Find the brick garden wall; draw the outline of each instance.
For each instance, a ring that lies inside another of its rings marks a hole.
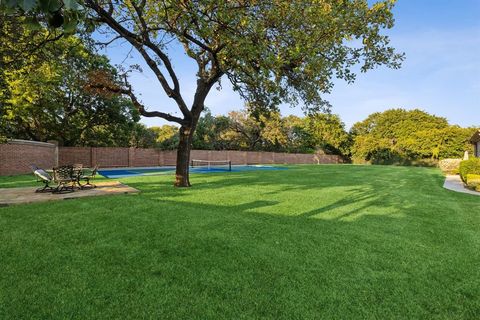
[[[11,140],[5,144],[0,144],[0,175],[18,174],[31,172],[29,165],[33,164],[41,168],[49,169],[57,165],[74,164],[81,164],[85,166],[92,167],[97,164],[102,168],[121,167],[175,166],[176,160],[176,150],[168,150],[133,148],[96,147],[58,147],[54,144],[21,140]],[[233,165],[256,164],[325,164],[342,162],[340,157],[332,155],[299,154],[267,152],[191,150],[191,159],[212,160],[231,160]]]
[[[105,168],[110,167],[139,167],[162,166],[173,166],[176,162],[176,150],[170,150],[149,149],[137,148],[93,148],[59,147],[59,165],[81,163],[85,166],[93,166],[97,164],[101,167]],[[233,165],[254,164],[317,164],[340,163],[342,158],[332,155],[298,154],[286,153],[265,152],[235,151],[198,150],[191,150],[191,159],[212,160],[231,160]]]
[[[30,173],[31,171],[30,165],[35,165],[42,168],[51,168],[57,165],[57,149],[55,144],[22,140],[12,140],[4,144],[0,144],[0,175],[9,175],[26,173]]]

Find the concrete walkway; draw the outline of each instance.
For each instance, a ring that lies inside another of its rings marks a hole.
[[[459,175],[447,175],[443,186],[444,188],[452,191],[470,194],[480,196],[480,192],[478,192],[465,188],[465,187]]]
[[[116,181],[108,181],[106,182],[101,182],[95,183],[97,187],[91,189],[75,190],[74,192],[61,194],[52,194],[51,192],[41,193],[35,193],[36,187],[8,188],[0,188],[0,206],[6,206],[16,204],[38,202],[57,200],[63,200],[84,197],[99,196],[119,194],[136,193],[140,191]]]

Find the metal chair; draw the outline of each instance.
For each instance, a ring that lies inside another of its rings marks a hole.
[[[49,192],[53,191],[54,189],[53,187],[48,184],[52,183],[53,179],[46,171],[34,165],[31,165],[31,169],[37,180],[37,182],[41,182],[44,184],[43,188],[39,188],[35,190],[36,193]]]
[[[82,174],[79,178],[79,182],[78,182],[82,189],[87,188],[96,188],[96,185],[90,182],[92,179],[93,181],[98,171],[98,163],[88,175],[86,175]],[[80,181],[82,181],[82,180],[87,182],[85,184],[81,185]]]
[[[80,180],[83,175],[83,164],[76,163],[78,164],[73,164],[72,168],[73,172],[72,171],[72,176],[75,180],[75,185],[76,183],[81,190],[82,186],[80,183]]]
[[[68,193],[74,191],[74,185],[77,179],[74,175],[73,170],[73,166],[68,165],[66,166],[60,166],[53,169],[53,182],[57,183],[57,187],[51,192],[55,193]]]

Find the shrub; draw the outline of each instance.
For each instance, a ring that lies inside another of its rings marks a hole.
[[[462,161],[460,164],[459,171],[461,177],[464,182],[467,182],[467,175],[470,174],[480,174],[480,158],[470,158],[472,159]]]
[[[442,159],[444,160],[440,160],[438,164],[439,168],[445,173],[450,174],[458,174],[459,172],[459,167],[462,160],[460,159]]]
[[[478,174],[467,174],[466,179],[466,183],[468,188],[475,189],[480,186],[480,175]]]

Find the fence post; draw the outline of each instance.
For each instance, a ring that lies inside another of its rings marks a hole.
[[[56,140],[48,140],[47,143],[50,143],[54,145],[55,146],[54,155],[54,163],[55,167],[58,167],[59,163],[59,150],[58,141]]]
[[[97,161],[96,156],[96,148],[94,147],[90,147],[90,167],[93,168],[96,164],[97,166],[96,159]]]
[[[135,155],[135,149],[134,147],[130,147],[129,149],[128,147],[128,167],[133,167]]]

